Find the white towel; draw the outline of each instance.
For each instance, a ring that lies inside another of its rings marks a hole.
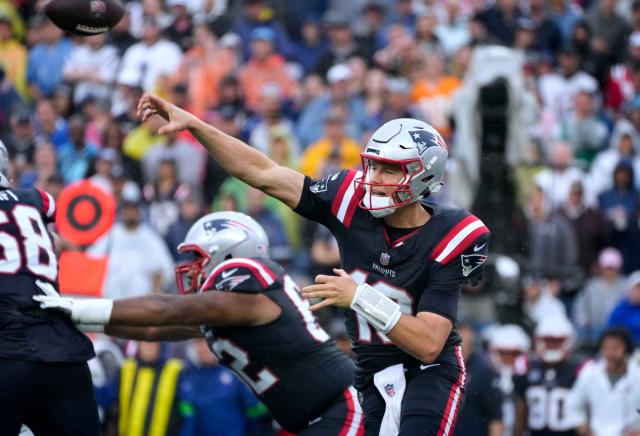
[[[396,436],[399,432],[402,401],[406,386],[406,380],[404,374],[405,370],[402,364],[396,364],[374,374],[374,384],[382,396],[386,404],[385,412],[381,423],[379,436]]]

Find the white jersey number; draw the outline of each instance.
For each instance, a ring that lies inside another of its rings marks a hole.
[[[570,390],[565,388],[556,388],[550,389],[540,386],[534,386],[527,389],[526,394],[528,413],[528,427],[532,430],[541,430],[547,428],[553,431],[561,431],[570,430],[573,426],[573,420],[569,419],[567,407],[567,401]]]
[[[218,359],[222,360],[225,353],[233,359],[229,365],[234,372],[244,380],[257,395],[261,395],[277,383],[278,379],[269,369],[264,368],[257,372],[256,376],[252,376],[247,373],[247,368],[250,363],[248,353],[244,350],[232,342],[226,339],[219,339],[214,342],[211,348]]]
[[[22,241],[5,231],[0,231],[0,245],[3,255],[0,259],[0,273],[9,274],[14,274],[23,266],[36,275],[55,282],[57,276],[58,266],[52,243],[40,213],[34,207],[27,205],[17,205],[11,213],[22,237]],[[0,210],[0,226],[9,223],[10,219],[6,212]],[[23,258],[18,244],[22,243],[26,261]],[[42,260],[45,253],[46,260]]]
[[[412,315],[412,306],[413,300],[410,294],[405,290],[394,286],[384,281],[378,281],[370,286],[382,292],[388,297],[399,304],[401,313]],[[371,341],[374,329],[366,320],[362,315],[356,313],[358,328],[358,342],[370,343]],[[368,276],[368,274],[360,270],[355,270],[350,274],[353,280],[358,284],[365,283]],[[384,345],[392,343],[387,336],[375,330],[375,332]]]

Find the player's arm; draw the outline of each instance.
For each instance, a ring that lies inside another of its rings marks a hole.
[[[201,331],[196,326],[189,326],[145,327],[111,326],[105,326],[104,333],[109,335],[126,339],[130,339],[149,342],[156,341],[182,341],[202,337]]]
[[[230,136],[211,126],[184,110],[154,95],[146,94],[139,100],[138,113],[144,121],[155,113],[169,122],[159,129],[159,133],[164,134],[181,131],[187,129],[193,134],[209,153],[229,174],[264,192],[269,195],[278,199],[293,209],[297,206],[301,196],[305,177],[300,173],[292,169],[277,164],[264,154],[235,138]]]
[[[38,295],[33,298],[40,303],[41,307],[47,309],[53,308],[67,312],[76,324],[143,327],[152,326],[175,326],[222,325],[229,326],[265,324],[277,318],[281,310],[278,305],[263,294],[248,294],[233,292],[211,291],[193,295],[179,296],[154,294],[146,296],[113,301],[106,299],[76,299],[60,296],[49,283],[37,281],[38,285],[46,295]]]

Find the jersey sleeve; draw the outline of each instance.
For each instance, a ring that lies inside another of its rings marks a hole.
[[[46,222],[54,222],[56,217],[56,212],[57,212],[55,200],[50,194],[43,190],[36,188],[41,205],[40,207],[40,211]]]
[[[219,290],[230,291],[244,293],[260,293],[272,287],[272,285],[278,281],[278,276],[271,268],[255,259],[239,258],[234,258],[221,263],[211,272],[207,280],[201,288],[202,291]]]
[[[429,278],[426,288],[418,301],[417,312],[423,311],[436,313],[455,322],[457,305],[462,285],[467,282],[476,282],[480,280],[488,252],[490,236],[488,228],[476,217],[471,215],[461,221],[449,231],[432,252]]]
[[[344,170],[338,173],[329,175],[321,179],[315,180],[305,177],[304,185],[299,203],[294,211],[304,217],[325,225],[330,228],[335,224],[341,223],[344,227],[349,227],[363,191],[362,187],[356,187],[355,179],[361,175],[361,171],[351,170]]]

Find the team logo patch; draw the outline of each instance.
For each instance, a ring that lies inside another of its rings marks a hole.
[[[409,131],[409,133],[416,146],[418,150],[418,154],[421,155],[429,148],[433,146],[439,146],[446,150],[447,150],[446,145],[440,135],[431,131],[427,130],[412,130],[414,131]]]
[[[380,264],[386,266],[389,264],[390,260],[390,255],[387,253],[383,252],[380,256]]]
[[[384,387],[385,393],[390,397],[394,397],[395,395],[395,388],[393,384],[386,384]]]
[[[248,227],[241,223],[240,222],[228,219],[215,219],[203,223],[203,227],[205,231],[215,233],[215,232],[230,228],[238,228],[245,231],[251,231]]]
[[[472,254],[470,255],[462,255],[461,258],[463,276],[467,277],[476,269],[486,262],[487,258],[487,255]]]
[[[218,282],[215,286],[217,290],[228,290],[230,291],[236,288],[236,287],[250,278],[250,275],[240,275],[238,276],[229,276]]]
[[[328,184],[330,176],[326,176],[326,177],[320,180],[315,181],[310,187],[310,191],[316,194],[320,193],[321,192],[326,192],[328,188]],[[332,180],[336,180],[333,177]]]

